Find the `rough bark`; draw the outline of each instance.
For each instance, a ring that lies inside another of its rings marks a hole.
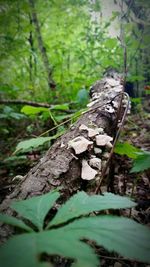
[[[16,188],[3,202],[0,207],[0,210],[8,214],[12,214],[12,211],[8,207],[13,199],[25,199],[30,197],[48,192],[61,186],[62,201],[64,201],[79,190],[84,190],[91,193],[94,192],[97,184],[97,179],[100,179],[100,172],[97,178],[90,181],[81,180],[81,163],[83,159],[89,160],[91,156],[95,154],[94,149],[95,145],[95,138],[89,138],[87,132],[88,131],[80,131],[79,127],[83,124],[89,127],[103,128],[105,133],[113,137],[116,130],[117,107],[119,104],[120,99],[117,95],[122,91],[121,79],[117,76],[114,78],[107,77],[98,82],[91,88],[90,93],[91,97],[92,97],[89,110],[83,114],[75,124],[70,128],[68,132],[61,136],[47,152],[37,165],[31,169]],[[73,149],[68,147],[68,142],[78,136],[83,136],[90,141],[93,141],[93,147],[83,153],[76,155]],[[7,238],[9,232],[5,225],[2,229],[1,234],[3,239]],[[103,163],[107,161],[103,155],[109,149],[103,146],[103,152],[99,157]]]
[[[44,45],[43,39],[42,36],[40,27],[39,22],[36,11],[35,6],[34,0],[29,0],[29,3],[31,7],[32,17],[32,21],[35,27],[36,32],[37,36],[38,43],[39,49],[41,53],[43,61],[47,75],[47,79],[49,88],[53,90],[55,87],[56,86],[54,81],[52,77],[52,67],[50,65],[46,49]]]

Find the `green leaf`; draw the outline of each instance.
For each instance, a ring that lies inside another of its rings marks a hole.
[[[87,104],[89,97],[88,91],[84,88],[84,89],[79,90],[78,94],[77,95],[77,101],[81,106],[85,106]]]
[[[146,227],[137,223],[130,219],[121,217],[105,215],[105,216],[92,217],[80,219],[73,222],[62,228],[67,236],[69,232],[73,234],[75,238],[84,238],[94,240],[99,245],[110,251],[114,251],[120,254],[125,257],[132,259],[137,260],[144,262],[150,263],[150,230]]]
[[[114,152],[120,155],[124,155],[128,156],[128,157],[133,159],[137,158],[137,152],[140,152],[141,150],[132,145],[127,142],[123,143],[117,143],[115,147]]]
[[[19,151],[19,152],[22,151],[20,152],[25,152],[30,149],[36,148],[53,139],[53,137],[38,137],[36,138],[32,138],[28,140],[22,141],[17,145],[15,153]]]
[[[5,158],[3,162],[6,163],[8,162],[9,163],[16,161],[23,161],[27,160],[27,157],[25,155],[22,155],[18,156],[12,156],[6,158],[6,160]]]
[[[13,119],[17,120],[24,119],[25,117],[25,115],[15,112],[14,109],[8,106],[5,106],[3,109],[2,114],[0,114],[0,118],[3,119]]]
[[[16,120],[24,119],[25,117],[25,115],[18,113],[13,112],[10,114],[10,118],[12,118]]]
[[[96,195],[90,196],[88,195],[84,192],[79,192],[68,200],[58,211],[53,220],[48,224],[47,228],[53,225],[55,225],[63,223],[70,220],[71,219],[87,214],[91,212],[104,210],[107,209],[118,209],[130,207],[130,208],[135,206],[136,204],[126,197],[122,197],[111,193],[105,193],[104,196],[100,196]]]
[[[35,107],[27,105],[25,105],[21,110],[21,112],[27,115],[33,115],[43,112],[49,112],[49,109],[48,108],[40,107]]]
[[[137,260],[148,263],[150,262],[150,253],[149,255],[150,245],[149,240],[150,236],[150,232],[148,228],[137,223],[129,219],[125,218],[105,215],[106,216],[91,217],[79,219],[61,228],[58,228],[53,230],[16,236],[7,241],[1,248],[0,253],[0,266],[11,267],[30,267],[41,266],[39,262],[41,252],[50,255],[58,255],[75,260],[72,266],[77,267],[94,267],[99,266],[98,260],[91,247],[84,243],[81,239],[86,239],[95,241],[99,245],[110,251],[114,251],[120,254],[124,257],[130,258],[134,260]]]
[[[65,115],[55,115],[55,119],[57,122],[61,122],[59,121],[70,119],[68,118],[72,117],[72,114],[69,114]]]
[[[7,241],[7,243],[2,246],[0,252],[0,266],[11,267],[33,267],[42,266],[38,259],[40,259],[39,255],[42,253],[46,253],[50,255],[58,255],[72,259],[74,259],[77,261],[72,265],[75,267],[84,267],[82,266],[90,267],[94,267],[98,266],[98,259],[91,248],[87,245],[80,241],[72,235],[70,235],[70,231],[66,236],[64,232],[59,229],[57,230],[48,231],[37,233],[27,234],[19,235],[21,236],[16,236]]]
[[[41,196],[37,196],[26,200],[15,202],[12,203],[11,208],[12,208],[20,214],[20,215],[29,220],[40,230],[44,229],[43,228],[44,220],[48,212],[52,207],[55,202],[59,197],[59,193],[54,191],[49,193],[48,193]]]
[[[107,40],[106,38],[105,44],[104,42],[105,47],[109,49],[114,49],[112,48],[116,47],[117,43],[117,39],[115,38],[108,38]]]
[[[40,267],[40,265],[38,261],[37,248],[36,239],[34,234],[24,234],[22,235],[16,236],[7,241],[1,248],[0,251],[0,266],[11,267],[36,267],[36,266]]]
[[[137,104],[141,104],[142,102],[142,98],[131,98],[131,102]]]
[[[133,166],[130,172],[132,173],[135,172],[141,172],[150,168],[150,152],[146,152],[145,150],[145,152],[137,154],[137,158],[134,161]]]
[[[3,163],[7,165],[14,167],[25,163],[26,165],[28,160],[27,157],[24,155],[17,155],[15,156],[11,156],[5,159],[4,159]]]
[[[67,104],[63,104],[53,105],[49,108],[52,110],[69,110],[69,104],[65,103]]]
[[[2,214],[0,212],[0,222],[7,224],[9,224],[23,229],[27,231],[34,231],[22,221],[14,217],[8,215]]]
[[[17,153],[18,151],[23,153],[24,152],[28,151],[30,149],[36,148],[42,145],[47,142],[55,139],[59,137],[62,133],[63,132],[60,132],[55,135],[48,137],[40,137],[32,138],[28,140],[22,141],[18,144],[14,153]]]

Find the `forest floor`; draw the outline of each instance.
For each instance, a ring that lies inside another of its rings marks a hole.
[[[124,156],[114,155],[115,166],[114,181],[114,189],[115,193],[125,196],[129,196],[133,198],[139,205],[131,210],[129,209],[123,210],[120,214],[131,218],[140,223],[150,226],[150,179],[149,181],[150,174],[150,170],[144,172],[138,173],[130,173],[132,162],[128,157]],[[133,145],[139,148],[150,151],[150,137],[149,139],[150,125],[149,121],[150,117],[150,113],[140,112],[138,113],[129,115],[126,121],[124,129],[122,133],[119,141],[127,141]],[[35,152],[28,155],[28,160],[22,165],[11,165],[11,167],[5,163],[6,164],[1,164],[1,168],[0,173],[1,177],[0,182],[0,186],[1,200],[11,192],[16,185],[16,181],[13,181],[12,177],[16,175],[25,175],[30,168],[38,161],[40,156],[42,156],[41,152],[35,153]],[[127,259],[120,257],[114,253],[109,253],[102,248],[97,247],[96,249],[100,257],[101,262],[101,266],[106,267],[150,267],[150,266]],[[6,144],[3,142],[3,149],[1,152],[1,156],[7,154]],[[107,191],[107,184],[103,184],[102,191]],[[17,136],[18,132],[14,135]]]
[[[144,172],[138,173],[130,173],[130,171],[132,164],[131,160],[125,156],[120,157],[116,155],[115,158],[116,165],[116,169],[114,177],[114,185],[115,193],[125,196],[131,196],[138,204],[136,208],[128,209],[121,211],[120,215],[123,215],[133,219],[138,222],[145,225],[150,226],[150,169]],[[150,114],[142,114],[138,113],[129,116],[125,124],[124,130],[122,135],[120,139],[129,142],[137,147],[145,150],[150,151],[150,135],[149,137],[150,129]],[[100,251],[101,265],[104,267],[150,267],[150,266],[146,264],[133,261],[119,257],[115,254],[108,254],[108,252],[104,251],[104,255],[102,255],[102,250]]]

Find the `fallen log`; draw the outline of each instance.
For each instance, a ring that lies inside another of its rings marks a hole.
[[[57,140],[35,167],[34,167],[25,175],[20,183],[10,195],[6,197],[0,206],[0,211],[12,215],[13,211],[8,208],[12,200],[19,199],[25,199],[37,195],[41,195],[59,187],[62,195],[62,202],[66,201],[69,197],[78,191],[84,190],[91,193],[95,192],[101,178],[101,175],[104,175],[104,169],[105,169],[112,150],[113,142],[116,134],[118,119],[118,111],[121,99],[120,95],[123,90],[123,87],[120,75],[116,74],[110,75],[95,83],[90,90],[91,101],[88,105],[88,110],[84,113],[82,115],[77,122],[73,124],[69,130]],[[3,226],[0,232],[2,239],[5,240],[11,233],[9,226]],[[126,106],[126,103],[123,104],[123,110]]]

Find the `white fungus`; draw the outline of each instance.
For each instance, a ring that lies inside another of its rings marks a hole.
[[[110,143],[113,139],[113,138],[107,135],[103,135],[105,134],[101,135],[97,135],[96,138],[96,144],[99,146],[104,146],[110,144],[112,143]]]
[[[97,173],[97,171],[90,167],[88,163],[84,158],[82,161],[82,165],[81,178],[84,180],[90,180],[94,179]]]
[[[89,164],[90,166],[95,168],[99,170],[101,170],[101,159],[94,157],[95,158],[91,158],[89,162]]]
[[[74,140],[69,141],[68,146],[74,149],[75,153],[76,154],[80,154],[86,151],[86,149],[87,151],[89,147],[93,145],[93,143],[94,142],[90,141],[82,136],[79,136],[73,139]]]
[[[85,130],[89,131],[88,132],[88,137],[92,138],[93,137],[94,137],[99,134],[99,128],[94,128],[96,129],[85,126],[87,125],[82,124],[79,128],[80,131]]]

